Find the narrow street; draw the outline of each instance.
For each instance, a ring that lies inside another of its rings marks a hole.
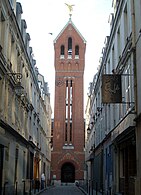
[[[54,0],[49,1],[19,0],[0,0],[0,195],[83,195],[141,195],[141,70],[141,0],[102,0],[76,1],[72,4]]]
[[[57,186],[50,188],[45,191],[40,194],[42,195],[84,195],[84,193],[77,187],[73,185],[69,186]]]

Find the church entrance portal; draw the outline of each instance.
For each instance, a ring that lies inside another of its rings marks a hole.
[[[75,181],[75,168],[73,164],[71,163],[66,163],[62,165],[61,172],[61,182],[65,182],[66,184],[66,182],[70,183],[74,183]]]

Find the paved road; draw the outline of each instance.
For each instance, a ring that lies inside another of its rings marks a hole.
[[[52,187],[45,191],[40,194],[42,195],[84,195],[84,194],[78,187],[71,185],[73,186],[60,186]]]

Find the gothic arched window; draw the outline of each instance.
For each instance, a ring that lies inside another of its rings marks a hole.
[[[68,57],[71,58],[72,56],[72,38],[70,36],[68,39]]]
[[[60,58],[64,58],[65,50],[65,46],[63,45],[61,45],[60,52]]]
[[[61,55],[64,55],[65,48],[64,45],[61,45],[61,52],[60,50]]]
[[[77,44],[75,47],[75,58],[79,58],[79,46]]]
[[[75,47],[75,55],[79,55],[79,46],[77,44]]]

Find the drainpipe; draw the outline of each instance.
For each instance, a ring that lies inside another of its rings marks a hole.
[[[135,24],[135,4],[134,4],[136,0],[131,0],[131,12],[132,28],[132,46],[133,58],[133,62],[134,68],[133,66],[134,70],[133,68],[134,73],[133,71],[134,77],[134,91],[135,107],[135,111],[138,115],[138,106],[137,99],[138,101],[137,94],[137,73],[136,58],[136,39]],[[136,195],[140,194],[139,189],[138,189],[140,184],[136,184],[138,183],[137,179],[138,180],[137,178],[135,181],[135,195]],[[136,143],[136,153],[137,159],[138,157],[138,152],[137,141]],[[138,171],[138,159],[137,160],[137,164],[136,167]],[[137,134],[136,132],[136,136],[137,138]],[[137,129],[137,126],[136,127]]]

